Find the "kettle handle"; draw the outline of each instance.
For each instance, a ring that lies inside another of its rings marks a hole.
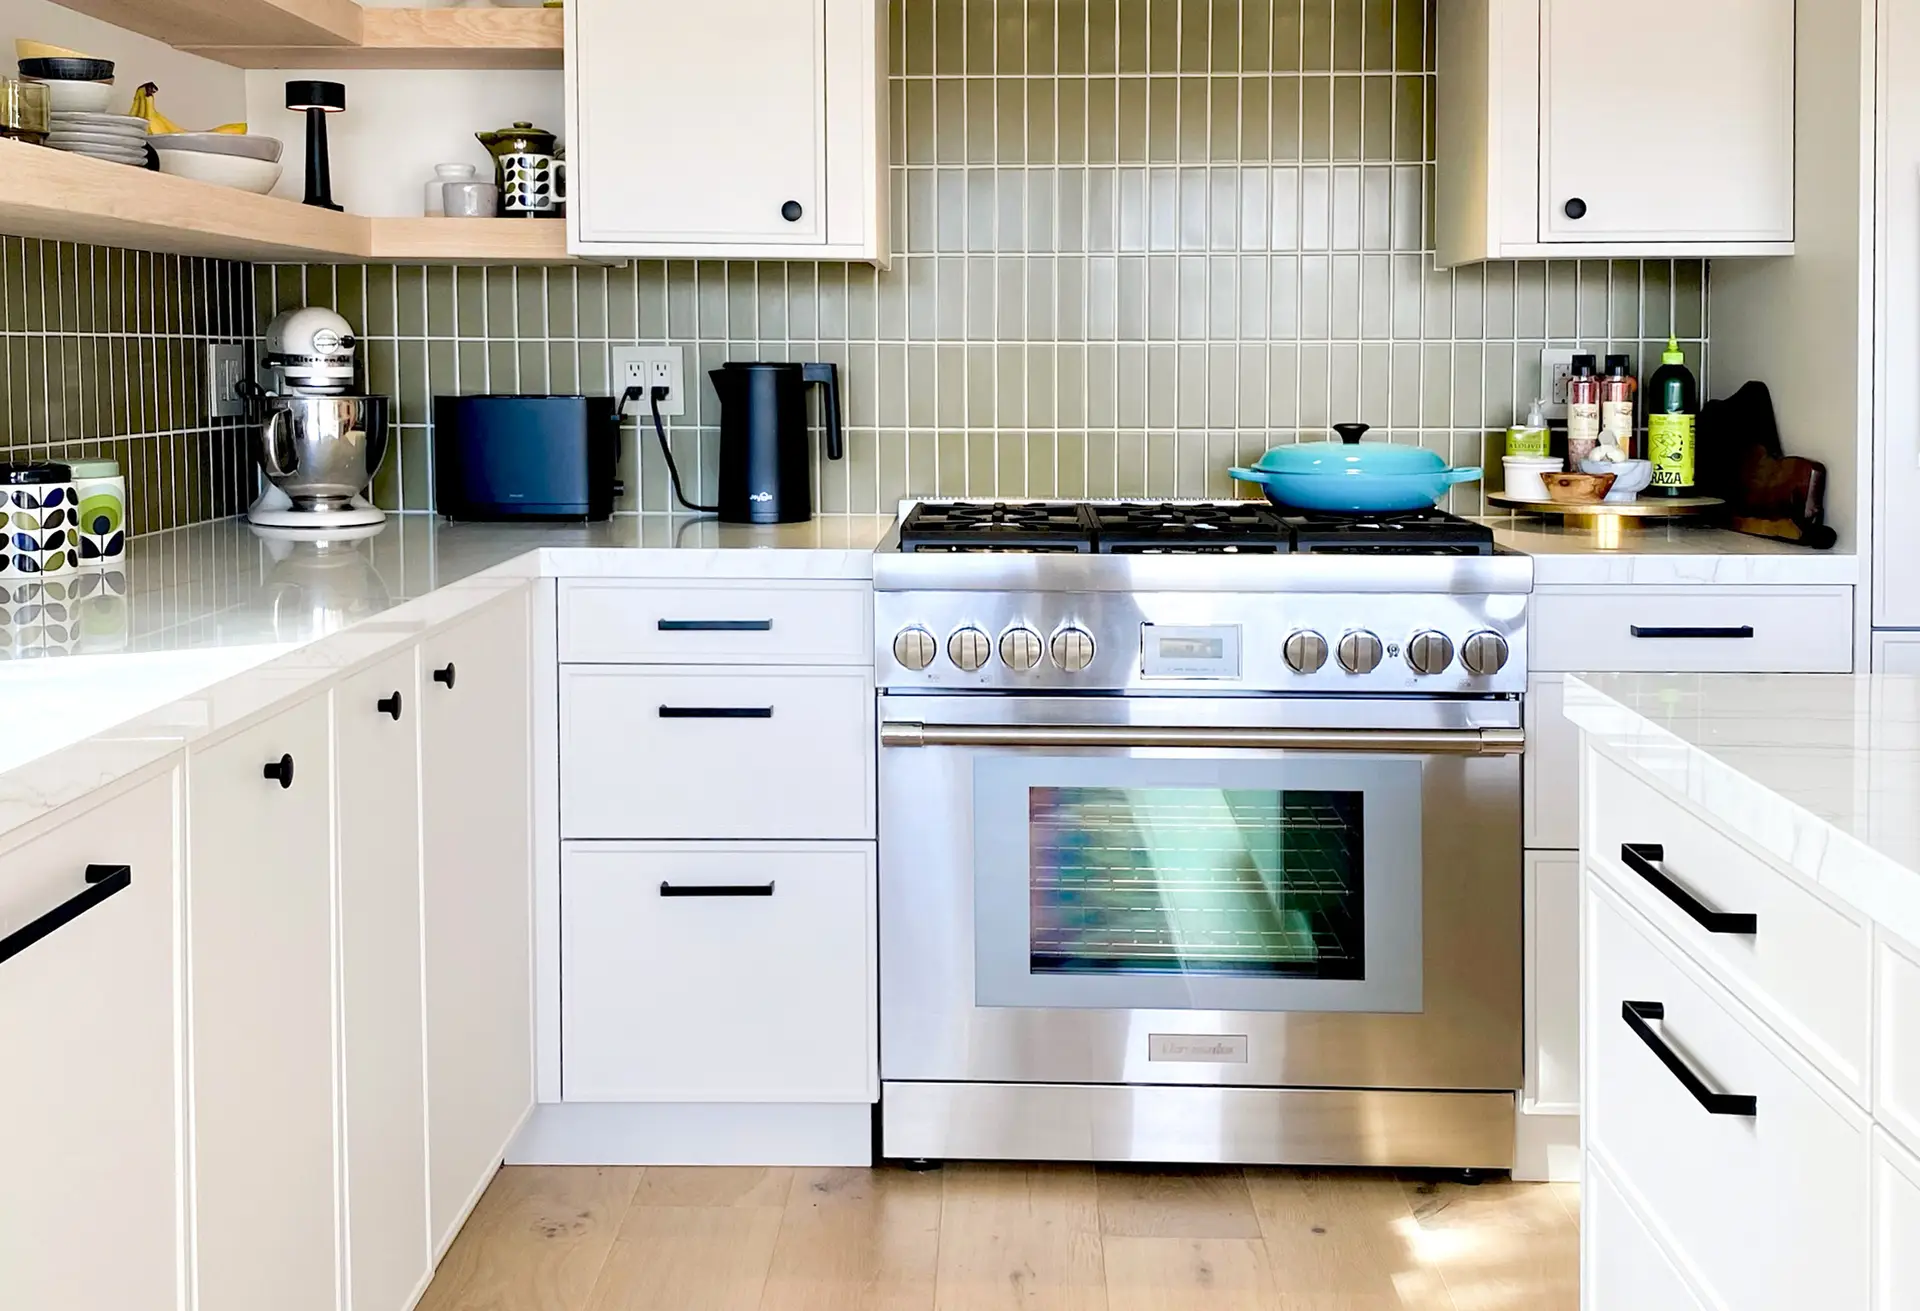
[[[803,379],[808,385],[818,384],[824,386],[824,419],[827,431],[827,453],[829,459],[838,460],[844,458],[844,447],[840,390],[837,363],[807,363],[803,367]]]

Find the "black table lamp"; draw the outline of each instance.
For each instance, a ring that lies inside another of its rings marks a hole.
[[[297,80],[286,83],[286,106],[289,110],[303,111],[307,114],[305,204],[335,211],[343,209],[332,200],[326,114],[342,112],[346,107],[346,89],[343,84],[325,81]]]

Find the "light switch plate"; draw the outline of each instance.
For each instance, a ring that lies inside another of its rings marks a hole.
[[[204,348],[204,376],[210,417],[239,417],[247,414],[247,402],[239,388],[250,376],[248,352],[246,345],[235,343],[208,343]]]
[[[1565,422],[1567,416],[1567,382],[1571,375],[1572,361],[1575,355],[1583,352],[1570,348],[1546,347],[1541,350],[1540,384],[1547,403],[1542,412],[1548,420]],[[1524,405],[1530,405],[1532,397],[1522,398]]]
[[[616,401],[630,384],[645,387],[640,399],[626,406],[626,414],[650,419],[649,389],[656,383],[670,387],[668,396],[661,403],[660,412],[663,417],[683,416],[686,412],[683,352],[679,346],[640,345],[612,347],[610,354],[610,378]]]

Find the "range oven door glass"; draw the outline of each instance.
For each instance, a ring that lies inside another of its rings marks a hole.
[[[1407,757],[1270,755],[1255,758],[1189,759],[1016,753],[981,757],[974,766],[977,1002],[988,1006],[1235,1010],[1419,1011],[1421,982],[1420,762]]]

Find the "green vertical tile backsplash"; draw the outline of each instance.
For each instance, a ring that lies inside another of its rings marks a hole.
[[[826,513],[888,512],[902,495],[1232,496],[1227,467],[1351,418],[1469,465],[1498,457],[1499,435],[1538,390],[1538,351],[1550,343],[1653,359],[1671,331],[1700,359],[1708,334],[1703,261],[1545,261],[1434,271],[1431,244],[1434,66],[1431,3],[1396,0],[894,0],[891,48],[893,267],[742,261],[643,261],[619,267],[277,267],[257,273],[258,315],[303,302],[335,306],[364,333],[369,387],[396,396],[399,437],[375,488],[384,506],[430,509],[430,397],[451,392],[608,391],[609,347],[643,341],[681,345],[692,390],[670,433],[696,499],[710,498],[717,461],[718,401],[704,373],[728,359],[832,360],[841,366],[849,427],[848,459],[819,465],[819,504]],[[629,428],[624,447],[625,510],[668,510],[671,496],[653,437]],[[1454,509],[1481,509],[1479,487],[1456,489]]]

